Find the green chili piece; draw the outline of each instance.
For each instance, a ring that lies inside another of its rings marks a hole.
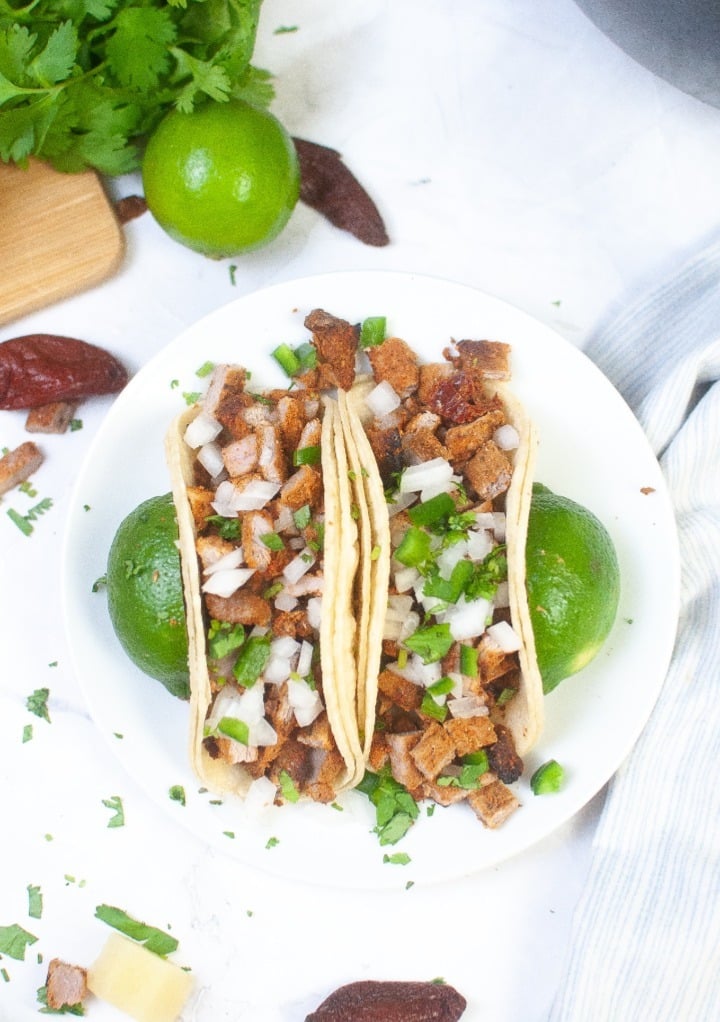
[[[261,636],[252,636],[248,638],[233,668],[233,673],[238,683],[245,687],[250,687],[255,683],[262,673],[270,656],[270,636],[265,635]]]
[[[564,779],[564,769],[556,760],[551,759],[538,768],[531,777],[530,781],[531,789],[535,795],[539,795],[558,792],[562,786]]]
[[[293,377],[298,372],[301,367],[301,363],[299,358],[289,345],[282,344],[273,350],[271,354],[289,377]]]
[[[394,555],[396,560],[407,566],[417,566],[423,563],[429,558],[431,550],[431,538],[429,534],[414,526],[409,528],[403,537]]]

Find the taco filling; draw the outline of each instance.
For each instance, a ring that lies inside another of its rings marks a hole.
[[[373,728],[365,738],[366,761],[371,775],[390,776],[416,799],[431,799],[445,806],[465,799],[485,826],[498,827],[520,803],[510,786],[523,773],[522,755],[534,744],[541,726],[542,700],[524,597],[524,550],[534,444],[530,427],[504,385],[510,377],[510,346],[497,342],[463,340],[444,352],[444,362],[423,365],[405,341],[393,336],[367,348],[371,374],[358,382],[346,401],[340,396],[341,413],[350,424],[363,463],[372,467],[363,486],[368,506],[376,511],[381,503],[386,517],[375,514],[374,556],[389,545],[388,573],[372,582],[375,604],[359,679],[367,704],[359,716],[361,729]]]
[[[281,801],[296,801],[301,795],[322,802],[332,801],[339,790],[357,781],[360,759],[352,708],[354,665],[350,582],[343,583],[343,571],[353,574],[357,558],[353,536],[343,529],[343,570],[340,565],[341,518],[346,497],[337,469],[337,458],[344,456],[336,403],[313,389],[274,390],[261,395],[248,390],[248,374],[241,366],[217,366],[203,401],[179,417],[168,435],[167,450],[177,504],[185,588],[189,604],[192,732],[190,753],[197,773],[210,789]]]

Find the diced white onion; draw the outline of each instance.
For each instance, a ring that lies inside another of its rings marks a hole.
[[[505,621],[500,621],[488,627],[487,631],[488,635],[497,646],[505,653],[516,652],[521,648],[521,642],[519,637],[515,631],[509,623]]]
[[[375,417],[380,417],[389,414],[400,406],[401,402],[400,398],[388,381],[382,381],[369,392],[365,400],[368,407]]]
[[[401,623],[400,634],[399,632],[398,641],[402,642],[412,634],[420,625],[420,615],[415,611],[411,611]]]
[[[322,711],[322,702],[317,691],[313,689],[303,680],[290,679],[288,683],[288,701],[294,712],[296,720],[300,726],[306,726],[314,721]]]
[[[307,603],[307,618],[311,628],[315,630],[319,629],[321,624],[322,604],[322,597],[311,597]]]
[[[388,599],[388,606],[386,612],[386,620],[391,620],[402,621],[412,609],[413,599],[411,596],[397,595],[392,594]]]
[[[298,606],[298,598],[290,595],[283,591],[282,591],[275,597],[274,604],[277,610],[283,612],[289,612],[293,610]]]
[[[203,445],[200,449],[197,455],[197,459],[213,479],[219,477],[223,472],[225,467],[220,446],[216,441],[212,441]]]
[[[417,602],[421,604],[424,610],[427,614],[431,614],[440,607],[444,607],[444,602],[436,597],[423,595],[423,590],[425,583],[424,579],[420,578],[419,582],[415,587],[414,591]]]
[[[453,688],[450,693],[454,698],[458,699],[463,696],[463,686],[464,682],[463,677],[459,672],[450,672],[448,675],[453,682]]]
[[[440,552],[436,559],[436,563],[441,575],[444,579],[449,579],[455,566],[462,560],[463,560],[468,552],[468,543],[464,540],[453,544]]]
[[[426,687],[435,683],[442,677],[442,667],[440,662],[425,664],[417,654],[411,654],[404,667],[400,667],[397,662],[389,664],[388,668],[405,679],[419,685]]]
[[[504,424],[497,429],[493,436],[493,440],[498,447],[503,450],[514,450],[518,448],[519,444],[519,435],[517,430],[512,424]]]
[[[392,501],[388,502],[387,506],[388,510],[388,514],[391,519],[399,513],[414,503],[416,499],[416,493],[399,493],[395,494]]]
[[[290,677],[291,671],[291,664],[290,659],[277,655],[271,655],[263,671],[263,678],[265,682],[272,684],[280,685]]]
[[[422,491],[429,487],[442,486],[449,484],[453,474],[451,464],[445,458],[436,458],[418,465],[410,466],[403,471],[400,478],[399,490],[401,494],[413,492]]]
[[[235,507],[239,511],[261,510],[271,500],[276,496],[280,489],[281,483],[262,480],[252,480],[241,489],[236,487]]]
[[[300,642],[295,639],[292,636],[287,635],[280,636],[272,640],[270,647],[271,654],[286,658],[290,660],[299,653],[301,646]]]
[[[200,412],[189,424],[186,429],[184,436],[184,440],[191,448],[196,449],[215,440],[222,430],[222,425],[213,417],[204,412]]]
[[[307,545],[300,554],[287,564],[283,571],[283,575],[288,582],[292,584],[298,581],[308,572],[315,562],[315,556]]]
[[[243,563],[243,551],[241,547],[237,547],[220,557],[204,569],[204,574],[207,576],[223,570],[240,567]]]
[[[250,637],[264,636],[270,631],[268,626],[255,625],[250,633]]]
[[[484,529],[480,530],[471,529],[468,533],[467,538],[467,549],[468,555],[473,562],[480,562],[490,553],[493,548],[493,541],[488,531]]]
[[[492,602],[482,598],[468,602],[462,596],[457,604],[448,610],[444,616],[445,622],[449,624],[452,637],[457,641],[479,637],[486,629],[486,621],[492,610]]]
[[[277,792],[277,788],[269,778],[265,776],[261,776],[252,781],[248,789],[244,799],[244,803],[245,807],[249,813],[254,814],[258,813],[272,806]]]
[[[448,707],[451,715],[456,718],[467,718],[477,716],[487,716],[489,712],[487,706],[475,695],[471,695],[460,698],[456,698],[448,701]]]
[[[476,523],[475,528],[482,529],[494,530],[495,526],[495,517],[493,511],[489,511],[485,512],[476,512]]]
[[[498,584],[493,603],[496,608],[505,608],[509,606],[509,584],[506,580]]]
[[[314,649],[313,645],[307,641],[303,640],[301,646],[296,668],[296,672],[303,678],[310,674]]]
[[[233,569],[220,570],[213,572],[202,586],[203,592],[226,598],[230,597],[239,588],[245,584],[250,577],[254,574],[256,569],[246,568],[235,568]]]
[[[240,692],[232,686],[223,688],[216,697],[210,714],[207,719],[207,726],[211,731],[216,729],[220,721],[225,717],[241,720],[250,725],[262,718],[264,713],[264,684],[257,681],[254,685]]]
[[[419,571],[414,567],[402,567],[397,569],[394,574],[394,579],[395,587],[399,593],[405,593],[414,587],[420,577]]]
[[[249,725],[249,744],[252,746],[271,746],[277,743],[278,737],[276,732],[266,719],[263,718]]]
[[[383,625],[382,639],[391,642],[395,642],[400,641],[400,637],[402,630],[402,622],[399,620],[390,619],[386,618]]]

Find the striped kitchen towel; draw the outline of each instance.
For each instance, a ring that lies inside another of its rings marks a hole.
[[[654,711],[632,754],[611,782],[595,838],[589,877],[576,911],[559,989],[550,1015],[551,1022],[693,1022],[720,1019],[720,643],[720,239],[690,260],[679,273],[606,324],[585,350],[621,392],[639,418],[661,462],[676,510],[682,563],[681,614],[674,656]]]

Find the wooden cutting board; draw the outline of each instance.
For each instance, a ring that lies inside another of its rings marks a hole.
[[[124,253],[124,235],[113,209],[95,172],[63,175],[44,164],[32,161],[26,170],[12,165],[0,164],[0,324],[4,323],[100,283],[118,269]]]

